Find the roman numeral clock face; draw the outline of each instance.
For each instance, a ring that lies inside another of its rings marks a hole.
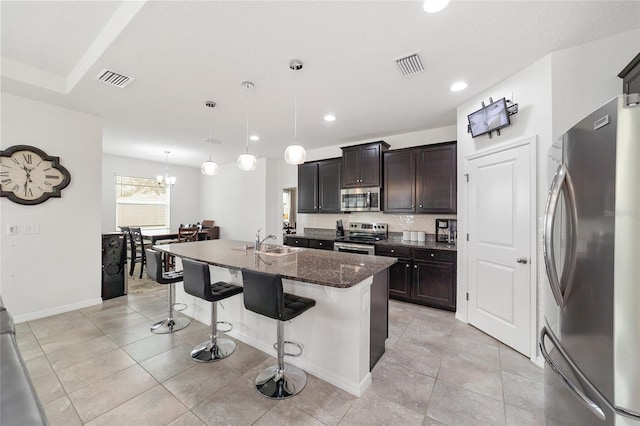
[[[25,145],[16,145],[0,152],[0,196],[5,197],[19,204],[30,205],[40,204],[51,197],[61,197],[61,191],[70,183],[70,175],[66,168],[60,165],[58,157],[50,156],[40,149]]]

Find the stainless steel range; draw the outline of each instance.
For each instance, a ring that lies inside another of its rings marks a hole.
[[[388,238],[388,225],[383,223],[350,222],[348,229],[349,233],[345,236],[336,238],[334,244],[334,251],[362,254],[371,255],[375,255],[375,242]]]

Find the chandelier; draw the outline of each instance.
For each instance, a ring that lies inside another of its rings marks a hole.
[[[168,156],[169,158],[170,151],[163,151],[166,155],[166,162],[167,166],[166,167],[164,176],[160,175],[156,176],[157,181],[159,185],[159,186],[163,187],[168,188],[176,184],[176,177],[172,176],[169,175],[168,160]]]

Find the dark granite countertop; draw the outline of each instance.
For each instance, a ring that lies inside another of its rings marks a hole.
[[[455,244],[444,243],[436,242],[433,240],[428,240],[424,242],[411,241],[403,240],[402,237],[389,237],[388,239],[382,240],[376,243],[376,245],[387,245],[408,247],[415,248],[434,249],[438,250],[457,251]]]
[[[402,240],[402,233],[391,233],[387,239],[376,242],[375,245],[388,245],[418,248],[443,250],[452,251],[457,251],[456,244],[443,243],[435,242],[435,236],[431,234],[427,234],[427,241],[422,242]],[[335,232],[331,235],[332,229],[327,232],[321,232],[313,231],[307,233],[305,229],[305,234],[285,235],[286,237],[301,238],[324,240],[328,240],[332,241],[336,239]]]
[[[393,265],[397,261],[394,257],[371,256],[305,248],[301,248],[295,253],[278,256],[261,253],[254,253],[254,249],[242,250],[245,245],[252,247],[251,243],[242,241],[224,240],[209,240],[196,242],[156,245],[154,249],[180,257],[201,261],[216,266],[233,269],[239,269],[246,268],[252,270],[275,274],[279,273],[284,278],[338,288],[349,288]]]

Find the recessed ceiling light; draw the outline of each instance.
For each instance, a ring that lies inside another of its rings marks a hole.
[[[467,88],[468,87],[467,83],[463,82],[455,82],[450,88],[451,91],[456,92],[461,91]]]
[[[249,139],[252,141],[258,141],[260,140],[259,136],[255,135],[251,135]]]
[[[430,13],[434,13],[438,12],[442,10],[449,4],[449,0],[425,0],[423,4],[423,8],[425,12]]]
[[[324,120],[328,122],[332,122],[336,120],[336,117],[334,115],[328,114],[329,115],[325,115]]]

